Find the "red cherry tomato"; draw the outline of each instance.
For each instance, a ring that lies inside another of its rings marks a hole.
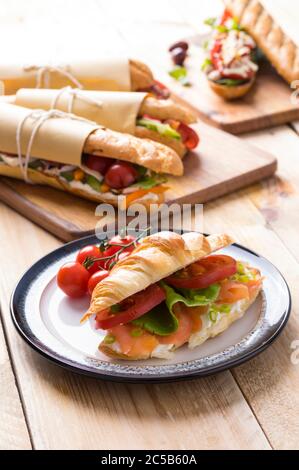
[[[222,280],[236,273],[237,271],[237,263],[232,257],[225,255],[212,255],[198,261],[179,271],[174,275],[167,278],[166,282],[171,285],[178,288],[205,288],[214,283]]]
[[[68,262],[61,267],[58,272],[57,277],[57,283],[60,288],[64,293],[70,297],[75,298],[81,297],[86,294],[88,282],[90,277],[90,273],[78,262]]]
[[[227,9],[225,9],[223,13],[220,21],[220,25],[225,25],[225,23],[226,23],[228,19],[232,18],[232,16],[229,10]]]
[[[110,166],[115,162],[115,161],[116,160],[107,158],[94,155],[89,155],[89,154],[84,156],[84,160],[83,161],[85,165],[89,168],[102,174],[103,175],[105,175]]]
[[[166,298],[164,290],[157,284],[152,284],[146,289],[133,295],[120,304],[120,312],[111,315],[110,311],[104,310],[97,315],[96,322],[97,328],[108,329],[121,324],[125,324],[143,315],[162,302]]]
[[[88,282],[88,292],[91,296],[92,294],[92,293],[97,284],[107,277],[109,274],[109,272],[105,270],[101,270],[99,271],[98,271],[91,276]]]
[[[190,150],[196,148],[199,143],[199,137],[195,131],[190,127],[183,123],[180,123],[180,124],[178,128],[178,132],[181,134],[184,145]]]
[[[81,249],[77,255],[76,260],[78,263],[83,264],[87,257],[88,258],[100,258],[103,256],[98,247],[94,245],[88,245]],[[103,262],[97,261],[87,268],[90,274],[94,274],[96,272],[102,267]]]
[[[222,60],[221,58],[222,44],[221,40],[215,40],[214,45],[210,53],[210,57],[213,65],[216,70],[222,70],[223,68]]]
[[[125,162],[121,162],[114,164],[110,167],[105,175],[105,183],[110,187],[115,189],[119,189],[127,187],[135,182],[138,176],[136,169],[131,165]]]
[[[131,243],[135,240],[135,237],[128,235],[126,237],[122,238],[121,239],[120,235],[116,235],[109,240],[109,245],[107,249],[102,253],[102,256],[105,257],[111,256],[115,254],[125,245],[127,245]],[[104,265],[103,268],[108,269],[109,268],[111,263],[115,261],[115,259],[113,258],[110,260],[103,261]],[[131,253],[134,249],[135,247],[133,243],[132,245],[126,248],[125,249],[121,254],[121,255],[126,252],[127,254]]]
[[[157,96],[158,98],[165,99],[169,98],[169,97],[171,93],[168,87],[162,83],[156,80],[155,80],[152,88],[154,92]]]

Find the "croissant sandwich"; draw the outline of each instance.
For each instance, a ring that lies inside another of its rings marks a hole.
[[[0,108],[0,175],[23,179],[29,182],[48,185],[97,202],[106,202],[117,205],[119,196],[123,196],[127,206],[133,202],[143,202],[146,206],[151,202],[160,202],[167,187],[163,184],[166,180],[164,174],[182,175],[183,171],[182,161],[175,151],[160,143],[117,132],[70,114],[55,110],[50,111],[32,110],[10,104],[1,103]]]
[[[175,150],[180,157],[184,156],[188,150],[192,150],[198,145],[199,139],[197,133],[188,125],[196,121],[195,115],[183,106],[169,99],[162,100],[153,97],[148,93],[133,92],[85,91],[68,87],[60,90],[44,89],[20,89],[14,97],[10,95],[9,100],[17,105],[34,109],[38,108],[49,110],[54,108],[63,111],[67,111],[91,120],[117,131],[130,133],[138,137],[151,139],[166,145]]]
[[[106,330],[106,335],[99,346],[100,351],[107,355],[118,359],[137,360],[152,358],[169,359],[176,349],[185,344],[193,348],[224,331],[235,321],[242,317],[256,298],[262,287],[262,278],[260,272],[246,263],[238,261],[227,255],[212,253],[232,243],[232,239],[225,234],[206,236],[193,232],[181,235],[165,231],[144,238],[131,254],[115,264],[107,277],[97,284],[93,291],[90,307],[83,320],[90,316],[95,315],[97,329]]]

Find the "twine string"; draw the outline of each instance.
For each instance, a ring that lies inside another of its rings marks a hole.
[[[69,86],[63,88],[61,88],[53,99],[52,103],[51,104],[51,109],[56,109],[57,103],[60,97],[65,93],[69,94],[68,95],[67,112],[69,113],[73,113],[74,99],[77,98],[87,103],[95,106],[100,108],[103,106],[103,102],[86,95],[78,88],[73,88]]]
[[[77,78],[70,72],[65,68],[60,66],[46,65],[44,66],[30,66],[24,68],[25,71],[29,71],[36,70],[36,88],[43,88],[44,83],[46,89],[50,87],[50,76],[51,72],[56,72],[65,77],[69,79],[77,88],[81,89],[84,87]]]
[[[48,119],[55,118],[68,118],[74,120],[95,124],[95,123],[91,121],[81,117],[66,113],[59,110],[53,109],[48,111],[42,110],[34,110],[25,116],[18,124],[16,132],[16,143],[18,160],[20,169],[23,175],[24,179],[27,183],[32,183],[28,176],[28,167],[31,154],[32,147],[37,133],[40,128]],[[22,136],[22,132],[25,124],[28,118],[31,118],[35,120],[31,132],[28,143],[26,149],[24,158],[23,159],[21,142]]]

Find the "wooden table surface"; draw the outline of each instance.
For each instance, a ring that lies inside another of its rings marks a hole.
[[[277,177],[206,205],[204,209],[204,228],[207,232],[226,231],[234,236],[237,241],[263,254],[279,268],[288,281],[293,297],[293,309],[290,321],[280,338],[266,351],[246,364],[229,371],[204,379],[165,385],[129,385],[101,382],[67,372],[49,363],[32,351],[17,335],[10,318],[9,301],[12,290],[21,274],[36,260],[61,244],[58,240],[5,206],[0,204],[0,293],[1,307],[0,344],[0,447],[14,449],[143,449],[283,449],[299,447],[299,306],[298,290],[299,270],[298,264],[299,254],[298,232],[299,228],[299,122],[243,136],[242,138],[275,154],[279,162]],[[203,17],[220,10],[218,1],[201,2],[190,0],[153,0],[149,3],[133,0],[124,1],[118,0],[43,0],[2,0],[0,25],[1,53],[24,55],[30,49],[58,54],[63,50],[70,50],[78,54],[92,51],[98,53],[109,48],[124,51],[151,64],[156,71],[161,71],[167,62],[167,46],[179,38],[199,32]]]

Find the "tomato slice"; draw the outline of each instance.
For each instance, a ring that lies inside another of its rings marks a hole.
[[[224,24],[228,21],[227,20],[232,18],[232,15],[228,9],[225,9],[223,13],[220,21],[220,25],[226,25]]]
[[[157,284],[153,284],[144,290],[133,295],[120,304],[121,311],[107,317],[107,310],[102,311],[97,315],[96,322],[96,327],[104,330],[112,328],[120,324],[126,324],[143,315],[162,302],[166,297],[164,290]]]
[[[211,255],[196,262],[190,265],[186,268],[167,278],[166,283],[179,288],[205,288],[214,283],[222,280],[236,273],[237,271],[237,263],[232,257],[225,255]]]
[[[190,150],[196,148],[199,142],[199,137],[195,131],[192,128],[181,122],[177,130],[181,135],[184,145]]]

